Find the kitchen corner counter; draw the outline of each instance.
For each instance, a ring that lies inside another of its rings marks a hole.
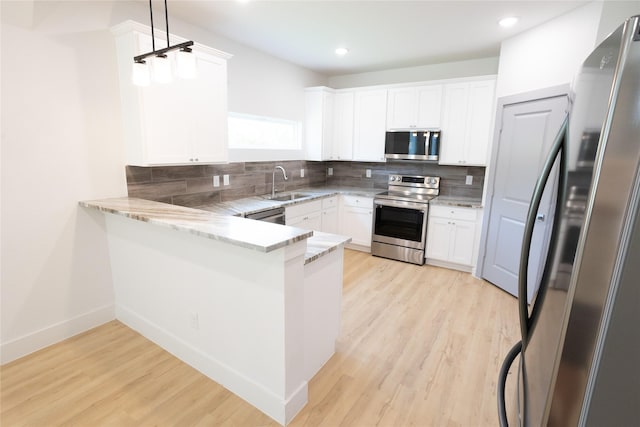
[[[479,209],[483,207],[481,199],[471,198],[458,197],[446,196],[438,196],[430,201],[430,205],[437,205],[458,207],[473,208]]]
[[[106,213],[110,213],[192,234],[262,252],[270,252],[308,238],[312,236],[313,232],[305,230],[225,215],[217,214],[198,209],[184,207],[141,199],[124,197],[119,198],[85,201],[78,202],[80,206],[96,209]]]
[[[116,318],[265,413],[282,425],[289,423],[308,401],[308,383],[333,354],[340,331],[344,246],[351,238],[206,211],[140,199],[125,197],[78,202],[81,207],[101,211],[104,215],[115,300]]]
[[[351,242],[352,239],[349,237],[326,233],[322,232],[314,231],[313,236],[307,239],[307,247],[305,255],[305,265],[306,265],[340,248],[345,244]]]

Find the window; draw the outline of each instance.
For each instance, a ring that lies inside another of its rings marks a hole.
[[[301,150],[300,123],[295,121],[230,112],[228,118],[228,134],[229,148],[234,149],[254,149]]]

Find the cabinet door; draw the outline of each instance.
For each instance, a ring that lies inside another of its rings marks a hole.
[[[486,165],[487,161],[489,147],[492,137],[494,111],[495,81],[485,81],[473,82],[469,84],[468,108],[465,139],[467,148],[465,159],[467,164],[476,165]]]
[[[191,81],[190,99],[193,107],[191,128],[192,156],[195,161],[211,163],[216,162],[226,162],[228,158],[227,125],[227,70],[226,61],[194,50],[197,56],[199,77]]]
[[[333,94],[329,92],[326,88],[313,88],[305,91],[305,159],[318,161],[331,159],[332,151],[332,130]]]
[[[364,208],[348,206],[345,206],[342,212],[341,225],[341,234],[352,237],[352,243],[369,247],[371,244],[372,218],[372,208]]]
[[[451,226],[449,219],[430,216],[428,223],[426,257],[445,261],[449,260]]]
[[[467,122],[467,112],[469,93],[469,87],[467,83],[445,85],[442,118],[442,133],[440,146],[439,159],[439,164],[458,165],[464,164],[465,158],[465,141]]]
[[[445,85],[442,118],[442,138],[440,148],[439,163],[453,165],[486,165],[489,147],[492,136],[495,90],[495,80],[484,80],[478,81]]]
[[[450,261],[460,264],[472,266],[474,263],[472,258],[475,239],[475,222],[468,221],[454,220],[452,223],[452,230],[450,254]]]
[[[387,115],[387,129],[403,129],[415,127],[417,118],[417,100],[415,87],[410,88],[396,89],[389,90],[388,94]]]
[[[336,234],[339,234],[338,208],[334,207],[322,211],[321,227],[320,230],[324,232]]]
[[[131,65],[128,59],[120,66],[121,92],[125,137],[127,144],[127,163],[138,165],[171,164],[184,164],[196,162],[222,162],[227,160],[227,82],[226,59],[211,54],[211,49],[195,44],[193,51],[198,61],[198,76],[193,79],[182,79],[175,77],[171,83],[165,84],[152,83],[149,87],[136,87],[131,84]],[[131,30],[118,37],[117,43],[120,56],[133,47],[136,54],[152,50],[150,35]],[[169,54],[169,60],[174,61],[173,56]],[[164,43],[161,39],[156,43]]]
[[[322,220],[320,212],[312,212],[304,215],[286,219],[286,225],[301,228],[303,229],[320,231],[322,226]]]
[[[333,126],[333,133],[332,150],[329,159],[336,160],[351,160],[353,157],[353,139],[354,117],[354,92],[347,92],[345,93],[338,93],[334,95]]]
[[[309,214],[304,217],[304,224],[303,228],[310,230],[321,231],[322,227],[322,215],[320,211],[314,212]]]
[[[442,93],[443,90],[442,85],[433,85],[431,86],[423,86],[416,88],[416,96],[417,100],[416,105],[417,109],[415,126],[419,128],[440,128],[441,124],[441,115]]]
[[[384,149],[386,126],[387,90],[372,90],[370,91],[358,91],[355,96],[354,127],[354,147],[353,160],[360,161],[384,161]]]

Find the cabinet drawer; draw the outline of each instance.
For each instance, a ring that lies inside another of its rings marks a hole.
[[[287,218],[290,218],[308,214],[320,211],[322,207],[322,200],[317,200],[313,201],[307,202],[285,207],[285,214]]]
[[[333,196],[326,198],[322,199],[322,210],[327,209],[338,206],[338,203],[337,196]]]
[[[477,217],[477,209],[446,206],[436,205],[430,206],[430,211],[429,215],[433,217],[439,217],[449,219],[466,220],[471,221],[475,221]]]
[[[345,206],[357,207],[370,208],[373,206],[373,199],[368,197],[348,195],[342,195],[342,201]]]

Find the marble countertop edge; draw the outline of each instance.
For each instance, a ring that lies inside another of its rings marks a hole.
[[[102,212],[123,216],[132,219],[219,241],[254,250],[267,253],[309,238],[313,235],[312,231],[289,227],[225,215],[220,215],[198,209],[183,207],[140,199],[123,197],[111,199],[80,201],[79,206],[96,209]]]

